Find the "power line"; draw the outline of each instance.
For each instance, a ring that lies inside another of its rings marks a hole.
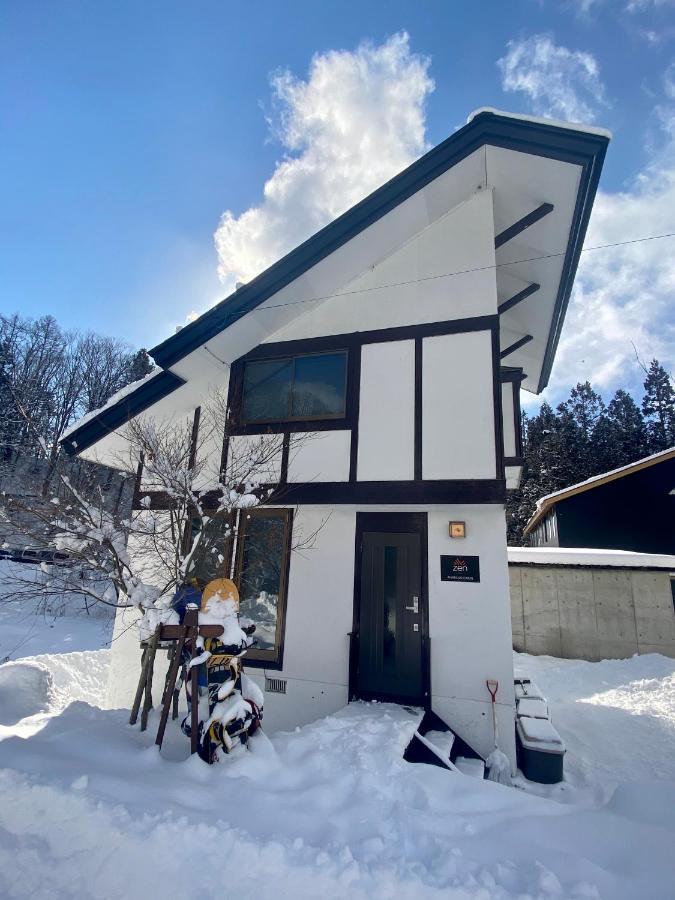
[[[353,290],[346,291],[288,302],[257,307],[253,312],[261,312],[267,310],[287,307],[343,297],[352,296],[369,292],[416,284],[439,279],[453,277],[516,265],[528,262],[557,258],[565,256],[567,251],[557,252],[528,257],[503,263],[491,264],[457,271],[426,276],[420,278]],[[583,253],[675,237],[675,232],[666,233],[582,248]]]

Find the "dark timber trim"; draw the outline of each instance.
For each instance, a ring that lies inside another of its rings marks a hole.
[[[140,502],[142,478],[142,475],[144,467],[144,454],[142,450],[139,455],[139,460],[136,471],[134,481],[134,486],[132,498],[132,508],[137,509],[141,508]]]
[[[60,441],[67,455],[79,454],[183,385],[186,381],[170,371],[159,371],[154,377],[143,382],[133,391],[121,398],[117,403],[103,409],[92,418],[85,422]]]
[[[491,332],[493,399],[495,466],[496,476],[501,479],[505,478],[504,469],[503,423],[502,399],[499,344],[500,334],[498,327],[492,327]]]
[[[533,335],[528,334],[518,340],[500,352],[500,359],[503,359],[514,352],[533,340]]]
[[[495,249],[499,248],[553,211],[554,207],[552,203],[543,203],[535,209],[507,228],[495,237]]]
[[[431,677],[429,623],[428,550],[428,513],[415,513],[391,511],[378,513],[356,512],[354,572],[354,597],[352,630],[349,635],[350,639],[348,688],[350,700],[359,697],[358,682],[358,667],[360,624],[360,604],[362,561],[362,544],[364,531],[378,531],[394,533],[419,533],[420,543],[422,627],[422,684],[423,696],[419,701],[426,709],[431,707]],[[385,698],[391,702],[411,703],[410,698],[392,696]]]
[[[282,445],[280,469],[280,484],[285,485],[288,479],[289,449],[290,449],[290,436],[289,432],[285,432],[282,439]]]
[[[290,482],[284,485],[270,484],[260,486],[261,496],[268,496],[270,503],[294,506],[300,504],[334,505],[353,504],[394,504],[503,503],[506,495],[505,482],[503,478],[490,479],[461,479],[414,481],[398,481]],[[143,508],[156,510],[169,509],[174,501],[163,491],[143,491],[143,499],[148,498]],[[218,495],[208,492],[200,496],[200,504],[205,510],[218,509]]]
[[[505,457],[504,466],[523,465],[522,429],[521,416],[520,393],[520,384],[525,378],[522,368],[516,367],[502,366],[500,369],[500,377],[502,385],[510,383],[512,391],[514,423],[515,443],[516,454],[515,457]]]
[[[522,430],[522,423],[520,399],[520,381],[512,381],[513,397],[514,422],[516,441],[516,456],[522,459],[523,455]]]
[[[361,362],[362,349],[360,344],[349,350],[348,367],[348,390],[347,397],[348,409],[351,404],[352,420],[350,447],[349,474],[349,481],[354,483],[357,479],[359,428],[360,402]]]
[[[278,342],[261,344],[239,359],[243,360],[272,359],[288,355],[348,349],[366,344],[387,342],[485,330],[499,324],[498,315],[494,314],[410,325],[398,326],[380,329],[360,331]]]
[[[194,468],[196,461],[198,445],[198,438],[201,410],[201,406],[199,406],[194,409],[193,423],[190,442],[189,465],[190,470]]]
[[[278,502],[293,504],[332,504],[337,505],[358,503],[367,504],[384,503],[388,504],[427,503],[499,503],[505,500],[505,481],[501,478],[489,479],[428,480],[424,481],[377,481],[288,483],[278,495]]]
[[[539,283],[532,283],[498,306],[498,314],[503,314],[541,289]]]
[[[423,477],[423,340],[420,336],[415,339],[414,358],[414,477],[416,481],[422,481]]]

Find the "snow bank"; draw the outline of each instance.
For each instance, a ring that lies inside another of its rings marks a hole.
[[[415,715],[383,704],[353,704],[336,715],[270,741],[263,735],[252,739],[252,751],[212,768],[195,758],[169,763],[152,746],[156,716],[145,735],[127,726],[125,710],[103,711],[75,702],[28,740],[8,739],[0,744],[0,787],[5,801],[0,806],[0,895],[8,897],[51,896],[130,898],[193,896],[220,897],[223,891],[244,898],[305,898],[491,900],[561,897],[665,900],[672,896],[674,823],[675,785],[661,782],[658,792],[626,785],[607,807],[586,809],[452,774],[439,768],[405,763],[400,755]]]
[[[583,548],[536,547],[508,547],[508,562],[512,564],[530,564],[638,568],[656,568],[675,572],[675,556],[662,554],[650,554],[619,550]]]
[[[113,617],[103,618],[89,616],[85,614],[58,616],[38,614],[34,612],[34,604],[22,602],[4,603],[0,601],[0,663],[7,659],[13,660],[45,653],[56,654],[77,650],[96,650],[104,646],[109,646],[114,622]]]
[[[51,677],[47,669],[34,664],[24,663],[10,663],[0,667],[0,725],[13,725],[21,720],[45,711],[49,703],[52,688]]]
[[[365,900],[488,900],[560,898],[671,899],[675,874],[675,662],[655,655],[595,663],[516,655],[517,673],[533,678],[549,699],[553,719],[568,747],[567,780],[561,787],[537,788],[520,780],[521,791],[457,775],[439,768],[405,763],[402,754],[420,713],[385,704],[351,704],[337,714],[290,733],[252,738],[251,750],[212,768],[187,755],[187,741],[170,721],[162,757],[153,745],[158,715],[153,711],[147,733],[128,726],[128,710],[100,710],[109,651],[48,654],[0,667],[0,672],[40,668],[50,673],[47,711],[8,728],[0,747],[0,897],[117,898],[177,897],[306,898]],[[40,688],[39,676],[26,673],[29,701]],[[41,719],[41,730],[28,734],[25,722]]]
[[[620,783],[661,781],[675,784],[675,660],[655,654],[637,655],[629,659],[593,662],[514,654],[515,677],[530,677],[548,700],[553,723],[560,733],[567,748],[565,760],[565,783],[544,790],[547,794],[573,803],[604,803]]]

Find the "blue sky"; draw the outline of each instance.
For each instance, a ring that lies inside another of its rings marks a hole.
[[[563,118],[585,118],[614,131],[591,235],[595,243],[675,230],[675,8],[670,0],[594,0],[494,2],[305,2],[239,4],[224,2],[3,2],[0,13],[0,312],[39,316],[50,312],[67,327],[96,330],[148,347],[228,293],[236,277],[248,277],[396,171],[461,125],[471,110],[484,105]],[[671,368],[675,361],[675,241],[660,241],[648,250],[604,256],[582,271],[553,379],[554,392],[589,376],[606,392],[639,377],[631,360],[633,340],[643,356],[659,355]]]

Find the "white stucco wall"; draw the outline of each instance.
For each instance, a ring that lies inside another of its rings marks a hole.
[[[432,708],[485,757],[493,748],[493,737],[490,699],[485,682],[490,677],[500,681],[497,697],[501,748],[515,760],[513,668],[510,634],[511,627],[504,510],[500,505],[485,504],[434,508],[428,513],[429,545],[429,624],[431,639]],[[440,582],[440,557],[443,553],[480,556],[480,583]],[[448,521],[456,519],[466,522],[466,539],[460,540],[448,538]]]
[[[316,481],[337,482],[347,481],[349,477],[349,470],[351,439],[351,430],[330,431],[309,433],[305,435],[293,434],[289,449],[288,481],[292,483]]]
[[[483,479],[496,477],[491,335],[489,330],[424,338],[423,344],[423,433],[422,454],[424,479]]]
[[[269,337],[269,341],[288,340],[485,315],[496,313],[496,286],[494,269],[489,268],[495,260],[492,189],[481,188],[407,239],[397,236],[401,215],[388,214],[378,225],[378,230],[387,234],[387,245],[395,248],[378,257],[376,250],[359,275],[336,291],[337,296],[317,302],[310,302],[293,321]]]
[[[490,701],[485,684],[487,678],[499,679],[498,712],[502,747],[514,761],[513,712],[513,676],[511,646],[511,628],[504,514],[499,505],[457,505],[434,508],[428,515],[429,619],[431,642],[432,709],[484,756],[492,750],[492,725]],[[265,699],[265,728],[268,733],[291,729],[338,710],[348,701],[349,634],[353,622],[356,507],[304,507],[295,514],[293,540],[297,546],[318,529],[313,546],[302,547],[291,555],[285,636],[283,670],[269,670],[269,676],[286,680],[286,694],[267,693]],[[127,629],[134,615],[118,614],[108,698],[110,706],[130,707],[138,680],[140,657],[136,628]],[[440,555],[460,552],[480,556],[481,580],[479,584],[448,583],[440,581]],[[462,542],[448,538],[448,521],[458,519],[466,522],[468,536]],[[158,696],[164,676],[164,654],[160,654],[155,679]],[[265,671],[252,667],[247,670],[264,689]],[[363,506],[363,512],[392,511],[386,507]],[[398,507],[399,512],[424,511],[422,507]]]
[[[402,480],[414,478],[414,406],[415,384],[415,341],[408,340],[395,342],[366,345],[362,347],[357,476],[358,480]]]
[[[508,382],[501,385],[502,408],[504,456],[513,458],[516,454],[516,441],[513,396],[513,385]]]

